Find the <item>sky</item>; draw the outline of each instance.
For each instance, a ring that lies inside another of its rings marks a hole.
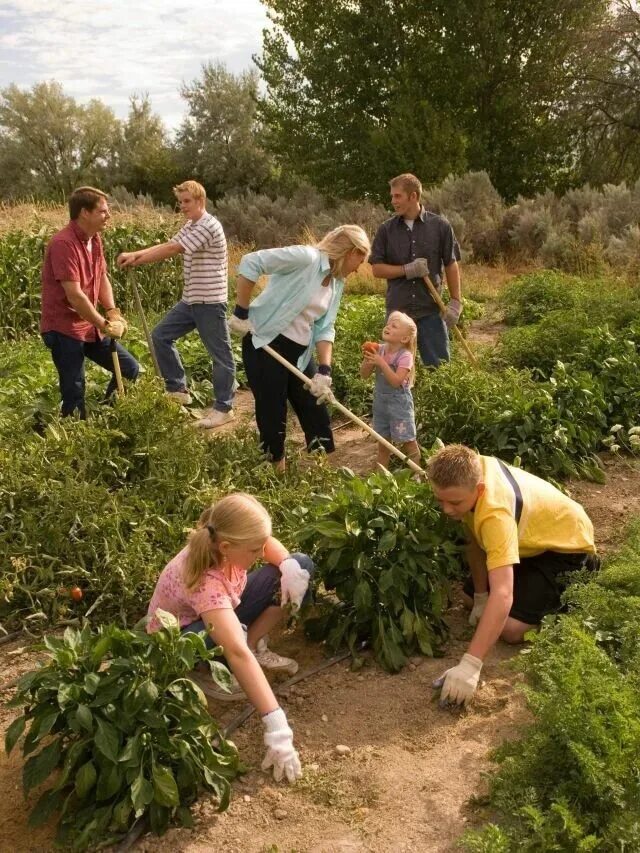
[[[253,66],[251,55],[261,51],[262,30],[268,23],[264,7],[259,0],[126,0],[110,2],[80,3],[67,0],[2,0],[0,7],[0,89],[13,83],[22,88],[30,88],[36,82],[57,80],[65,92],[83,103],[96,96],[112,108],[121,119],[127,116],[130,94],[148,93],[154,110],[173,131],[186,111],[179,93],[181,85],[198,78],[203,62],[222,62],[235,74]]]

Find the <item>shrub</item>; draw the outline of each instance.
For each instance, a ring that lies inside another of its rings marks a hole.
[[[300,532],[301,542],[311,542],[319,568],[317,576],[326,591],[335,595],[338,603],[328,603],[323,615],[306,621],[305,630],[312,638],[325,641],[334,649],[345,643],[356,657],[359,641],[370,641],[377,661],[386,669],[393,672],[401,669],[407,661],[407,656],[417,651],[432,656],[445,636],[446,626],[442,617],[447,598],[447,579],[458,565],[457,550],[447,522],[436,507],[430,490],[412,480],[408,470],[392,475],[384,472],[373,474],[363,481],[346,470],[339,488],[332,496],[319,496],[320,510],[316,519]]]
[[[460,442],[476,448],[482,453],[495,455],[541,475],[560,476],[573,474],[602,480],[602,474],[593,457],[605,424],[604,405],[598,385],[586,374],[570,374],[560,364],[548,383],[535,382],[528,372],[509,369],[499,372],[473,368],[462,362],[453,362],[434,371],[422,371],[414,396],[418,439],[423,446],[431,446],[437,437],[446,443]]]
[[[94,631],[86,624],[81,631],[67,628],[63,638],[44,638],[50,661],[21,677],[12,704],[24,710],[8,729],[5,744],[9,753],[29,726],[24,742],[23,788],[26,795],[56,774],[52,785],[42,793],[29,818],[30,825],[39,826],[59,811],[57,842],[66,849],[79,850],[112,843],[123,837],[136,819],[148,817],[152,831],[161,835],[172,821],[193,827],[190,808],[203,788],[216,794],[220,811],[226,809],[230,795],[230,783],[240,769],[234,744],[225,740],[209,712],[202,692],[187,676],[198,662],[209,664],[214,680],[222,686],[230,686],[230,672],[213,658],[221,649],[206,650],[204,635],[180,635],[177,619],[164,613],[162,629],[154,634],[124,630],[111,624]]]
[[[580,279],[552,271],[543,271],[515,278],[505,286],[500,295],[499,302],[504,311],[505,322],[510,325],[527,325],[535,323],[547,316],[549,312],[564,309],[574,309],[580,303],[580,296],[585,286]]]

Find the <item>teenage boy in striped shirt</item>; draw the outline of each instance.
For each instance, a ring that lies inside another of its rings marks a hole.
[[[561,597],[571,573],[584,568],[595,570],[600,563],[595,554],[593,526],[582,506],[542,479],[493,457],[482,456],[464,445],[454,444],[440,449],[427,462],[427,473],[435,496],[446,515],[464,523],[467,539],[466,557],[471,575],[464,588],[471,611],[469,623],[477,628],[467,651],[458,665],[448,670],[433,685],[442,688],[441,703],[462,704],[471,699],[477,686],[484,658],[499,638],[509,643],[522,643],[527,632],[536,629],[545,615],[559,611],[562,605]]]
[[[173,188],[186,223],[178,233],[166,243],[136,251],[121,253],[118,258],[118,266],[125,268],[151,263],[182,254],[184,266],[184,285],[181,299],[153,330],[152,337],[160,369],[165,382],[167,394],[181,404],[189,405],[192,400],[187,387],[186,373],[174,343],[196,328],[213,361],[212,378],[214,397],[212,414],[196,423],[203,428],[214,428],[234,418],[232,406],[235,388],[235,366],[226,319],[228,292],[228,260],[226,239],[220,222],[206,211],[206,192],[203,186],[195,181],[189,180]]]

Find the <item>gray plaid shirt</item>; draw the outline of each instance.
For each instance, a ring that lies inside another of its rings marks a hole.
[[[432,281],[440,288],[443,268],[460,259],[460,250],[451,225],[445,218],[421,208],[419,216],[414,222],[411,230],[402,217],[396,215],[384,222],[379,228],[374,239],[370,259],[371,264],[382,263],[401,266],[420,257],[427,258]],[[387,314],[395,310],[403,311],[415,320],[436,313],[438,309],[422,279],[408,279],[404,276],[388,280],[386,299]]]

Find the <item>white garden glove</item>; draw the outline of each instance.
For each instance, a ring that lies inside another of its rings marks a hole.
[[[480,620],[489,598],[489,592],[483,593],[475,593],[473,597],[473,607],[470,613],[468,620],[469,625],[476,626]]]
[[[267,747],[267,752],[261,766],[264,771],[273,766],[273,774],[275,781],[280,782],[284,775],[291,784],[303,775],[298,754],[293,745],[293,733],[287,722],[286,716],[282,708],[277,709],[263,716],[262,721],[265,728],[264,742]]]
[[[433,688],[441,688],[440,703],[441,707],[451,704],[464,704],[471,700],[477,687],[483,663],[479,658],[466,653],[458,665],[448,670],[433,683]]]
[[[459,319],[462,311],[462,305],[460,301],[452,298],[446,306],[445,312],[443,316],[443,319],[446,325],[449,329],[457,325]]]
[[[249,319],[242,319],[234,314],[229,319],[228,324],[230,331],[243,338],[247,333],[253,332],[253,327]]]
[[[308,388],[311,394],[317,398],[317,404],[320,405],[324,403],[329,402],[334,398],[331,390],[332,380],[331,376],[318,372],[312,377],[312,383]]]
[[[288,557],[280,564],[279,568],[281,575],[281,606],[284,607],[290,602],[293,610],[298,610],[300,607],[308,589],[310,579],[310,575],[308,571],[302,568],[298,561],[294,558]]]
[[[404,265],[404,271],[406,279],[423,278],[429,275],[429,270],[428,261],[424,258],[417,258],[411,262]]]

